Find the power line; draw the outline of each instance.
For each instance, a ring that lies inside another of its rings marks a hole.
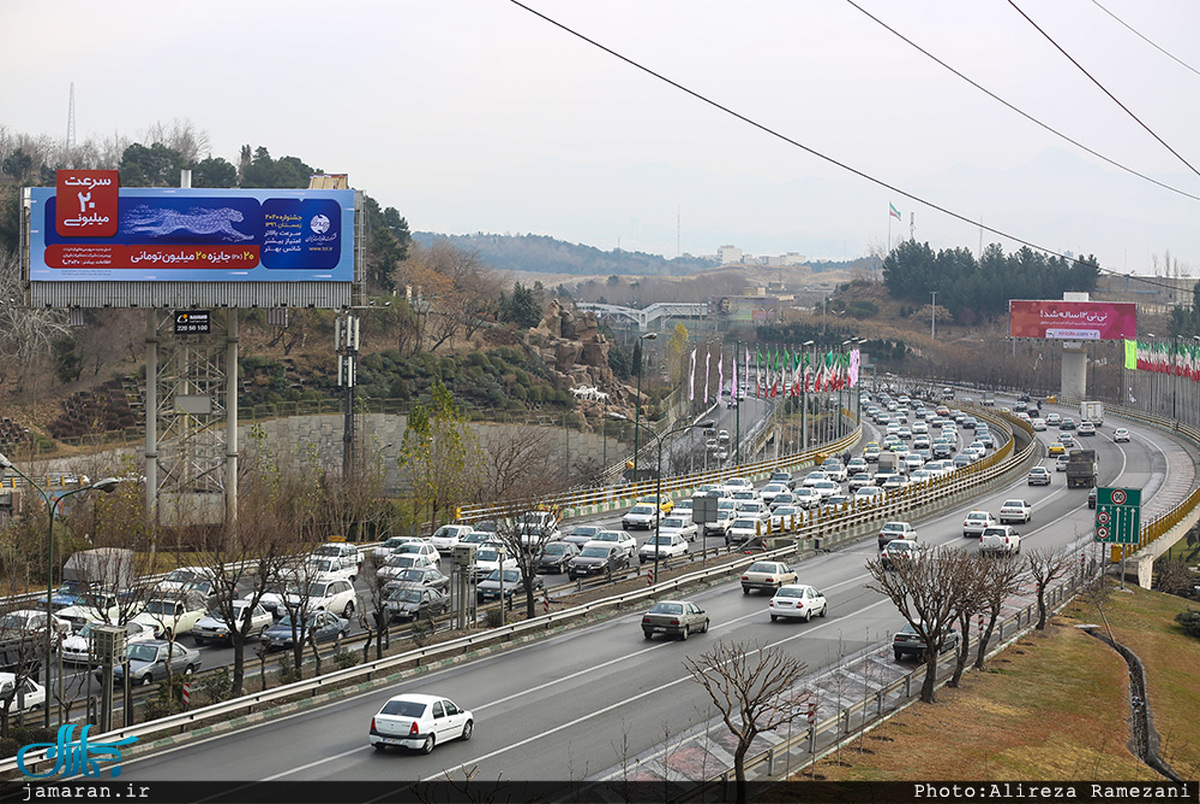
[[[1082,259],[1067,256],[1060,252],[974,220],[893,185],[820,152],[793,139],[673,80],[529,6],[519,0],[508,0],[513,4],[559,29],[702,102],[769,135],[870,182],[959,221],[1001,237],[1056,257],[1076,263],[1082,263]],[[1107,275],[1134,278],[1142,282],[1148,282],[1147,278],[1097,267],[1099,272]],[[1151,283],[1166,287],[1174,287],[1166,283]]]
[[[886,182],[799,142],[720,103],[612,49],[533,8],[518,0],[509,0],[509,2],[582,41],[712,107],[794,147],[881,187],[973,227],[977,227],[998,236],[1063,259],[1078,262],[1076,258],[1068,257],[1058,251],[984,224]]]
[[[1142,34],[1101,4],[1095,0],[1091,0],[1094,4],[1124,27],[1163,54],[1193,73],[1200,75],[1200,71],[1178,58]]]
[[[924,55],[972,86],[1009,109],[1033,123],[1093,156],[1117,168],[1162,188],[1194,200],[1200,201],[1198,196],[1155,179],[1104,155],[1050,126],[997,95],[962,73],[864,9],[853,0],[846,0],[850,5],[891,33]]]
[[[1041,34],[1106,95],[1124,111],[1147,132],[1194,173],[1200,175],[1199,171],[1186,160],[1119,100],[1078,62],[1048,34],[1017,6],[1014,0],[1008,0],[1009,4]]]

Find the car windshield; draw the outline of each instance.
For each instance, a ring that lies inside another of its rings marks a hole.
[[[595,557],[600,558],[607,557],[611,548],[598,546],[594,546],[592,547],[585,547],[580,554],[583,557]]]
[[[426,573],[422,570],[413,568],[405,570],[397,577],[401,580],[406,581],[421,582],[425,580]]]
[[[149,662],[153,661],[157,658],[158,652],[157,646],[142,644],[134,644],[129,647],[127,651],[127,656],[131,661]]]
[[[328,572],[332,570],[333,565],[331,561],[326,559],[311,560],[309,563],[314,572],[321,573]]]
[[[424,548],[424,545],[419,543],[405,543],[396,548],[396,552],[402,554],[418,554],[422,552]]]
[[[776,597],[800,598],[804,596],[804,588],[797,588],[781,587],[776,593]]]
[[[1009,500],[1005,501],[1002,507],[1010,507],[1019,508],[1024,507],[1024,502],[1020,500]]]
[[[499,560],[499,555],[498,551],[492,548],[481,548],[477,550],[477,560],[490,562]]]
[[[150,614],[169,615],[174,615],[176,608],[174,602],[163,600],[150,600],[145,607],[145,611]]]
[[[674,543],[674,541],[672,537],[668,535],[659,535],[648,540],[647,544],[661,545],[668,546]]]
[[[653,506],[647,505],[635,505],[629,513],[637,515],[648,515],[653,513],[655,509]]]
[[[595,541],[612,542],[618,542],[620,539],[618,532],[609,531],[599,533],[595,537]]]
[[[683,613],[683,606],[679,603],[672,603],[665,602],[659,603],[652,607],[649,613],[658,614],[678,615]]]
[[[176,569],[167,575],[164,581],[171,583],[184,583],[192,581],[195,577],[194,573],[189,570]]]
[[[571,535],[576,536],[583,536],[592,537],[601,530],[600,528],[595,526],[577,526],[571,531]]]
[[[736,529],[754,529],[757,521],[750,519],[736,519],[733,524],[732,527]]]
[[[684,520],[680,518],[667,518],[662,520],[661,525],[662,528],[681,528],[685,526]]]
[[[309,584],[308,591],[308,596],[316,598],[324,597],[327,593],[327,585],[322,583]]]
[[[503,582],[507,585],[514,585],[520,582],[520,574],[518,570],[512,569],[504,570],[503,577]],[[488,575],[486,580],[499,583],[501,574],[498,569]]]
[[[547,555],[562,555],[566,550],[566,545],[562,543],[551,543],[544,546],[543,553]]]
[[[407,589],[397,589],[390,595],[391,599],[396,602],[404,602],[419,603],[422,596],[420,591]]]
[[[749,567],[747,571],[749,572],[762,573],[774,573],[779,571],[779,565],[774,563],[764,562],[756,562]]]
[[[380,714],[397,716],[416,719],[423,716],[427,707],[427,704],[404,700],[389,700],[381,709]]]

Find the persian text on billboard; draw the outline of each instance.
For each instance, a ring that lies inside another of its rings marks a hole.
[[[1058,301],[1054,300],[1011,300],[1010,305],[1010,335],[1015,338],[1038,338],[1072,340],[1115,340],[1136,338],[1136,303]]]
[[[53,188],[33,188],[30,233],[30,280],[35,281],[315,281],[349,282],[353,280],[353,240],[354,190],[121,189],[119,195],[119,221],[112,236],[80,235],[57,227],[59,200],[78,207],[79,201],[58,197]]]

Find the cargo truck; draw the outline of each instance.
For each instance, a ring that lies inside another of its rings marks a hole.
[[[1101,426],[1103,421],[1104,409],[1102,401],[1082,401],[1080,410],[1081,419],[1089,421],[1097,427]]]
[[[1098,461],[1095,449],[1072,449],[1069,454],[1066,470],[1068,488],[1090,488],[1095,486],[1098,472]]]

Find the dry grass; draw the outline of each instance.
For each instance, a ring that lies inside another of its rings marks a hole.
[[[941,688],[938,705],[913,704],[861,740],[845,748],[817,765],[818,778],[839,781],[970,779],[975,780],[1151,780],[1160,778],[1129,751],[1127,670],[1124,661],[1112,649],[1072,626],[1100,620],[1094,610],[1081,604],[1052,619],[1045,633],[1030,635],[991,660],[985,672],[967,672],[959,689]],[[1175,613],[1187,607],[1187,601],[1138,589],[1135,594],[1114,594],[1108,608],[1117,638],[1132,648],[1146,664],[1155,725],[1163,738],[1163,755],[1182,776],[1194,778],[1200,763],[1200,686],[1195,683],[1195,669],[1200,663],[1200,642],[1184,636],[1173,622]]]

